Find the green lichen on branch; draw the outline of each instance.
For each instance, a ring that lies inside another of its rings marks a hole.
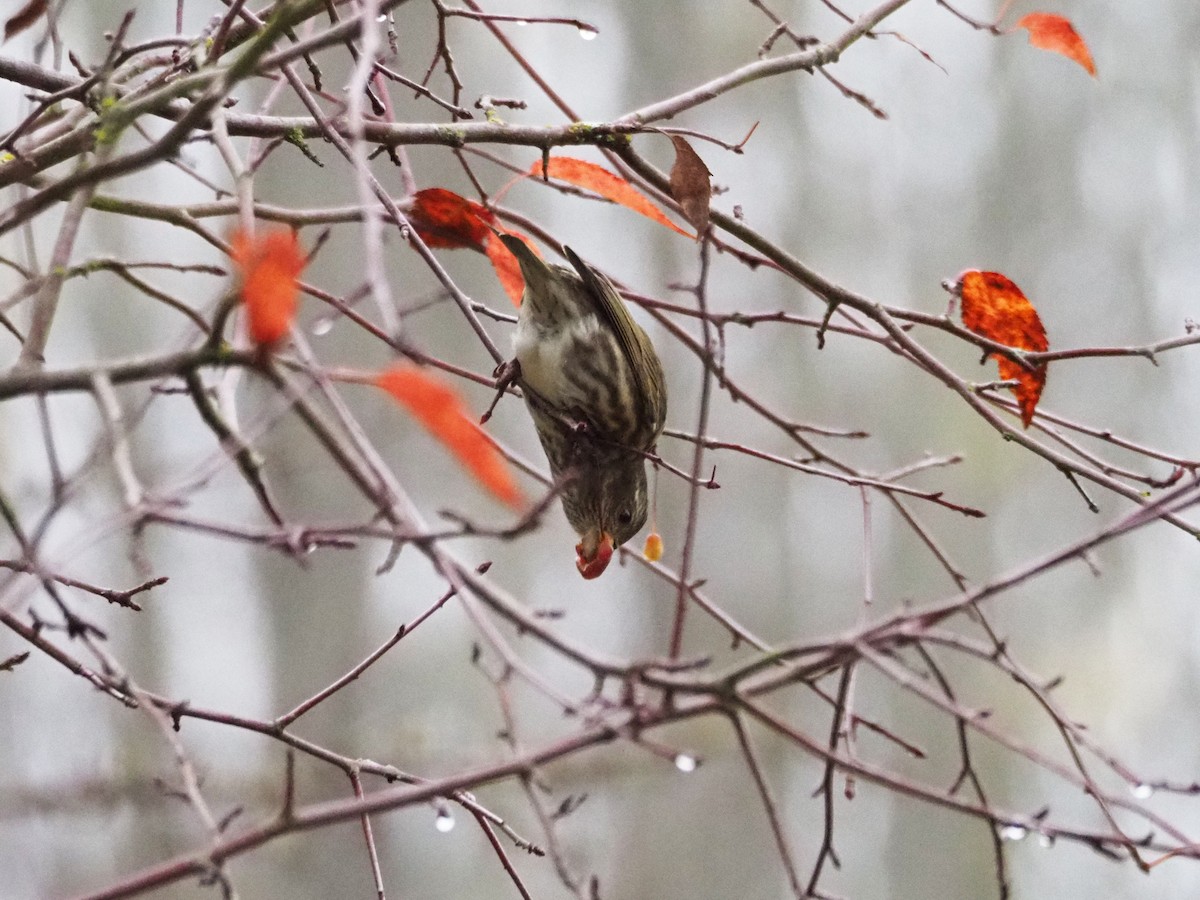
[[[596,147],[615,149],[622,149],[632,147],[632,136],[628,134],[611,132],[606,132],[597,136],[596,143]]]
[[[602,124],[577,122],[569,125],[566,132],[570,143],[577,145],[591,145],[596,147],[618,149],[630,146],[630,135],[612,132],[612,126],[606,123]]]
[[[115,144],[124,130],[136,117],[136,113],[131,112],[114,94],[104,93],[92,106],[99,118],[92,132],[96,146],[110,146]]]
[[[451,126],[442,126],[437,129],[438,144],[439,142],[451,147],[461,147],[465,146],[466,140],[466,133],[464,129]]]
[[[294,127],[287,130],[284,134],[283,139],[285,142],[294,146],[310,161],[319,167],[324,167],[324,165],[311,149],[308,144],[302,128],[298,127]]]

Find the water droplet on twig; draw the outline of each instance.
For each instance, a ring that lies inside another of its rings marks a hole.
[[[684,753],[679,753],[674,759],[674,764],[679,771],[685,773],[692,773],[698,766],[699,762],[695,757]]]

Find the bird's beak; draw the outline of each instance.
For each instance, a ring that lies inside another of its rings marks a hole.
[[[577,558],[576,565],[578,570],[584,579],[594,579],[604,572],[614,552],[613,538],[606,532],[597,532],[593,531],[583,536],[583,540],[576,545]]]

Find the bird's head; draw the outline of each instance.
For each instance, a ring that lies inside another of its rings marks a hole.
[[[564,489],[562,499],[567,519],[579,535],[577,567],[584,579],[596,578],[605,570],[616,548],[634,536],[644,526],[648,513],[648,492],[644,463],[640,457],[629,457],[625,460],[611,461],[602,466],[580,468]]]

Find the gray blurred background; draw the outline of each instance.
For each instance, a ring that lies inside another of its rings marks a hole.
[[[1200,281],[1200,6],[1181,0],[1057,4],[1091,45],[1100,78],[1013,35],[997,38],[970,29],[931,2],[915,2],[885,24],[927,51],[945,71],[896,38],[859,42],[832,72],[888,112],[881,122],[818,76],[792,74],[734,91],[671,122],[735,141],[760,122],[743,156],[696,144],[724,193],[714,200],[836,282],[887,303],[940,314],[948,301],[938,282],[966,268],[998,269],[1016,281],[1039,309],[1053,348],[1141,344],[1183,333]],[[437,598],[445,587],[415,551],[376,579],[385,546],[313,553],[304,569],[283,555],[158,526],[139,545],[155,575],[170,576],[136,614],[79,600],[112,635],[111,649],[146,688],[240,715],[271,719],[329,683]],[[847,461],[882,473],[929,455],[964,454],[965,462],[912,481],[989,513],[980,521],[917,504],[916,513],[975,584],[1099,529],[1130,507],[1096,488],[1097,516],[1051,465],[1001,440],[948,391],[878,346],[834,336],[819,353],[811,330],[766,324],[727,332],[729,373],[776,409],[805,422],[871,433],[868,440],[826,443]],[[1044,677],[1066,676],[1055,696],[1091,735],[1146,778],[1200,778],[1199,549],[1189,536],[1161,523],[1101,550],[1090,567],[1074,562],[995,600],[988,614],[1017,659]],[[0,673],[0,897],[71,895],[205,842],[194,816],[155,783],[175,779],[169,752],[146,718],[108,701],[37,652],[13,674]],[[688,776],[651,752],[616,743],[546,769],[552,806],[571,793],[588,799],[558,826],[569,863],[599,876],[604,898],[782,898],[788,892],[766,821],[727,723],[708,719],[655,737],[705,761]],[[863,614],[862,507],[857,489],[714,452],[720,491],[703,493],[694,574],[730,615],[776,644],[851,627]],[[504,12],[583,17],[601,30],[590,42],[566,27],[506,28],[548,81],[590,122],[610,119],[752,61],[771,24],[746,2],[501,3]],[[299,735],[432,778],[506,757],[494,689],[468,659],[477,634],[452,603],[338,697],[299,722]],[[994,897],[990,839],[985,826],[862,783],[853,802],[839,801],[836,839],[842,866],[821,883],[830,894],[858,898]],[[540,530],[513,543],[462,542],[464,560],[494,559],[493,578],[534,607],[562,610],[561,632],[620,658],[666,653],[675,592],[635,564],[584,584],[572,569],[573,535],[556,510]],[[1159,358],[1074,361],[1052,365],[1041,408],[1195,459],[1200,354],[1186,349]],[[521,184],[505,200],[636,290],[689,303],[666,286],[697,277],[695,246],[629,212]],[[389,896],[433,900],[516,896],[483,836],[469,819],[443,834],[425,807],[374,818]],[[49,367],[163,349],[183,334],[182,320],[104,272],[68,282],[48,353]],[[357,823],[283,839],[228,867],[241,897],[368,897],[373,887]],[[1184,897],[1200,892],[1200,866],[1169,860],[1148,876],[1065,841],[1047,849],[1032,838],[1008,846],[1016,897]],[[495,525],[510,521],[388,400],[353,385],[343,391],[425,515],[450,507]],[[275,741],[190,720],[181,732],[218,814],[245,803],[244,825],[277,808],[284,755]],[[139,581],[126,536],[100,530],[121,504],[113,473],[99,469],[48,535],[44,555],[86,579],[120,588]],[[296,420],[286,417],[257,441],[291,520],[347,521],[364,507]],[[859,706],[930,753],[919,765],[867,735],[857,752],[931,785],[948,786],[957,771],[952,723],[864,671]],[[162,397],[133,436],[136,465],[147,485],[169,494],[220,457],[186,397]],[[884,501],[872,504],[874,614],[952,594],[955,587]],[[1096,805],[996,746],[976,741],[977,762],[997,805],[1103,829]],[[820,764],[763,732],[754,731],[802,874],[808,874],[821,837]],[[451,32],[469,106],[481,93],[530,101],[508,121],[562,121],[482,27],[456,19]],[[203,241],[162,225],[90,213],[75,255],[224,263]],[[33,402],[0,404],[0,480],[22,514],[34,518],[47,502],[47,470]],[[964,704],[994,709],[994,721],[1054,759],[1067,760],[1052,721],[990,668],[952,665]],[[716,257],[709,297],[714,310],[820,312],[820,304],[780,276]],[[281,150],[258,173],[258,198],[285,206],[332,206],[356,202],[355,184]],[[406,318],[407,338],[477,372],[492,365],[448,303]],[[672,391],[668,428],[695,430],[700,369],[694,357],[653,326]],[[59,396],[50,405],[65,470],[79,466],[103,429],[89,397]],[[340,225],[306,277],[336,294],[362,280],[359,229]],[[93,62],[128,3],[70,3],[62,25],[67,44]],[[191,497],[190,513],[248,524],[262,516],[228,465]],[[782,455],[795,452],[782,435],[717,393],[710,433]],[[163,165],[103,190],[168,203],[210,201],[212,192]],[[312,340],[325,363],[369,368],[389,362],[385,349],[342,321]],[[514,689],[520,740],[528,748],[578,727],[525,686]],[[428,64],[433,12],[417,3],[399,9],[400,70],[418,79]],[[435,295],[437,283],[412,253],[389,234],[391,288],[406,306]],[[467,294],[509,310],[483,256],[438,251]],[[678,566],[688,492],[678,479],[662,478],[658,506],[668,565]],[[411,151],[417,184],[472,192],[458,165],[438,147]],[[520,790],[506,784],[479,792],[479,799],[535,841],[542,836]],[[534,431],[518,402],[506,400],[489,427],[503,440],[540,462]],[[564,692],[586,695],[589,676],[527,640],[521,651]],[[300,758],[299,801],[346,798],[350,787],[331,769]],[[799,30],[830,39],[842,26],[819,2],[779,2],[773,7]],[[224,286],[211,276],[154,273],[152,281],[204,307]],[[919,337],[968,379],[992,380],[972,349],[923,331]],[[550,864],[509,849],[536,898],[567,897]],[[684,646],[688,655],[726,654],[728,637],[694,610]],[[130,40],[173,32],[175,3],[141,3]],[[827,709],[796,693],[776,706],[811,735],[827,733]],[[1155,808],[1200,839],[1200,806],[1184,798],[1156,796]],[[251,424],[277,408],[263,384],[242,380],[240,409]],[[224,186],[229,177],[208,147],[190,147],[184,158]],[[23,116],[20,90],[0,85],[0,130]],[[440,114],[394,90],[400,120],[441,120]],[[51,211],[34,230],[44,265],[60,213]],[[196,33],[219,6],[188,3],[184,33]],[[650,135],[636,146],[666,169],[670,142]],[[691,446],[663,440],[662,454],[687,469]],[[25,33],[0,51],[27,59],[34,36]],[[383,157],[373,169],[399,196],[400,180]],[[347,171],[329,146],[313,144],[333,173]],[[212,896],[191,882],[155,896]],[[0,253],[23,259],[23,239],[6,235]],[[505,148],[502,155],[525,168],[537,152]],[[0,635],[0,659],[25,648],[8,633]],[[987,19],[993,4],[962,0],[963,10]],[[479,163],[493,191],[508,175]],[[16,276],[0,270],[0,294],[16,290]],[[16,344],[0,335],[4,363],[16,360]],[[509,326],[491,323],[495,340],[507,347]],[[464,386],[477,411],[489,392]]]

